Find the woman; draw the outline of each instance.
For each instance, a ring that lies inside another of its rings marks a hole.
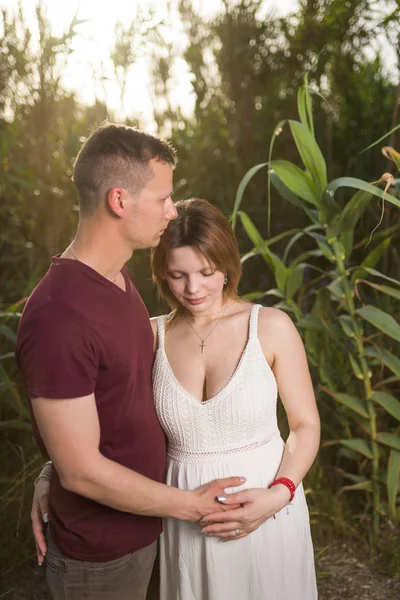
[[[229,223],[217,209],[204,200],[192,199],[176,203],[178,218],[170,223],[158,247],[152,250],[153,279],[160,294],[173,309],[172,314],[151,320],[155,337],[155,359],[153,369],[154,397],[159,418],[168,440],[167,484],[186,489],[193,489],[211,480],[239,472],[246,476],[245,489],[230,496],[228,503],[241,503],[241,508],[204,516],[200,525],[169,519],[165,520],[160,549],[161,600],[291,600],[314,600],[317,596],[308,512],[301,482],[314,460],[319,445],[319,419],[303,345],[291,319],[281,311],[245,302],[237,296],[241,265],[236,241]],[[290,433],[285,444],[277,428],[276,405],[278,390],[288,418]],[[46,492],[46,481],[40,480],[34,498]]]

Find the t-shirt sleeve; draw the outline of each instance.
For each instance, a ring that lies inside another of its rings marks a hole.
[[[98,353],[96,349],[96,339],[88,323],[74,310],[59,303],[53,303],[37,310],[33,315],[28,311],[22,317],[18,333],[17,358],[22,373],[27,394],[30,399],[41,397],[57,399],[74,398],[88,395],[94,392],[98,371]]]

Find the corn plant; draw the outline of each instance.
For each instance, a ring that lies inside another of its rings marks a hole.
[[[315,138],[310,90],[306,80],[298,93],[299,120],[281,121],[276,128],[270,146],[269,160],[250,169],[243,178],[237,191],[231,220],[234,228],[239,218],[254,248],[241,258],[244,264],[258,254],[262,256],[275,281],[274,289],[256,291],[247,296],[253,300],[271,296],[279,301],[274,305],[291,313],[303,337],[308,357],[318,380],[318,397],[331,413],[324,428],[325,444],[338,447],[337,458],[346,465],[341,471],[344,481],[340,491],[360,491],[366,494],[366,509],[372,520],[371,547],[376,548],[381,515],[396,522],[400,519],[399,496],[400,452],[400,403],[395,394],[399,391],[400,371],[399,347],[400,327],[394,315],[399,315],[400,281],[377,270],[380,260],[400,230],[400,225],[395,225],[373,236],[374,248],[364,250],[364,258],[358,265],[354,258],[354,248],[368,244],[368,240],[355,241],[357,223],[374,196],[400,208],[400,201],[396,196],[398,183],[388,173],[372,184],[352,177],[342,177],[329,182],[325,160]],[[263,239],[248,214],[241,209],[244,192],[250,180],[261,169],[268,170],[268,187],[272,185],[282,198],[305,213],[309,222],[306,227],[283,232],[272,238]],[[285,160],[271,160],[276,137],[288,126],[304,168]],[[336,198],[339,187],[357,190],[343,206]],[[300,240],[308,239],[312,249],[297,251]],[[274,245],[285,241],[284,252],[273,251]]]

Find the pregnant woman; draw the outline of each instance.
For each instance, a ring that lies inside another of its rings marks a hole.
[[[243,489],[228,497],[233,509],[205,516],[198,524],[166,518],[160,546],[161,583],[159,596],[163,600],[315,600],[317,596],[313,551],[307,506],[301,482],[312,464],[319,445],[319,419],[303,345],[291,319],[281,310],[253,305],[237,296],[241,265],[235,237],[228,221],[215,207],[203,200],[192,199],[176,203],[178,218],[170,223],[158,247],[152,250],[153,279],[160,294],[170,305],[172,313],[151,320],[155,337],[155,359],[153,369],[154,398],[159,419],[168,440],[167,484],[190,491],[211,480],[241,472],[247,479]],[[290,431],[286,443],[281,439],[276,414],[278,392],[286,412]],[[42,502],[48,481],[40,480],[36,488],[34,503]]]

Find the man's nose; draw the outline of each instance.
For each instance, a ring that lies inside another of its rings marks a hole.
[[[176,219],[178,214],[175,205],[170,197],[167,202],[167,208],[166,217],[168,220],[172,220]]]

